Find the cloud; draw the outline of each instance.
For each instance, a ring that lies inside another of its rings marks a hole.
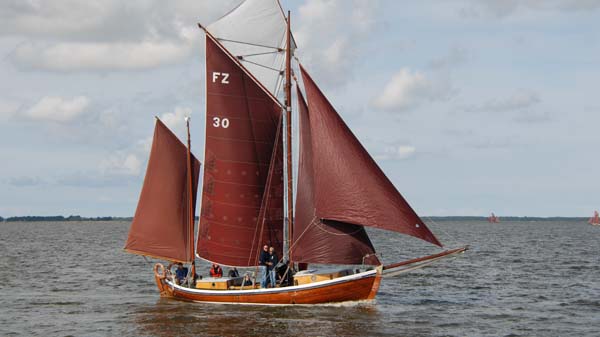
[[[414,146],[401,144],[394,144],[390,145],[386,145],[380,153],[375,154],[374,158],[377,160],[403,160],[412,157],[416,154],[416,149]]]
[[[431,102],[448,99],[452,95],[453,91],[448,82],[440,81],[431,81],[426,76],[419,72],[415,71],[414,72],[407,68],[403,68],[391,77],[390,81],[385,86],[379,96],[375,97],[372,101],[372,105],[376,108],[388,111],[404,111],[412,109],[425,102]]]
[[[199,41],[202,35],[195,24],[199,21],[211,21],[233,7],[239,0],[218,1],[214,0],[206,1],[184,0],[166,3],[162,1],[154,0],[143,1],[93,0],[83,2],[74,0],[50,1],[29,1],[8,0],[0,9],[0,35],[25,37],[27,41],[16,47],[10,58],[18,67],[52,71],[111,70],[146,69],[174,63],[190,56],[195,48],[200,49]]]
[[[180,43],[165,41],[146,41],[137,43],[72,42],[61,43],[50,45],[35,43],[28,43],[18,46],[12,56],[14,62],[21,67],[54,71],[108,70],[135,70],[152,68],[167,64],[175,63],[185,58],[191,53],[192,47],[191,40]]]
[[[191,117],[192,109],[188,107],[175,107],[173,111],[165,113],[160,116],[161,121],[175,133],[181,135],[185,133],[185,117]]]
[[[534,111],[530,110],[526,110],[519,113],[514,119],[517,122],[529,124],[527,123],[536,123],[547,122],[552,119],[552,113],[548,111],[544,110]]]
[[[355,0],[351,2],[338,0],[309,0],[300,7],[298,19],[295,24],[294,37],[298,45],[297,55],[302,59],[304,65],[314,74],[319,77],[319,82],[324,86],[339,86],[347,82],[348,78],[353,75],[353,66],[360,60],[362,45],[367,41],[366,36],[374,29],[376,21],[376,14],[379,7],[377,1]]]
[[[552,11],[567,12],[590,11],[595,10],[600,8],[600,2],[596,0],[546,0],[542,1],[536,0],[489,0],[485,1],[473,0],[468,0],[460,10],[461,15],[468,17],[489,17],[504,18],[525,11]]]
[[[481,104],[468,107],[464,110],[471,112],[501,112],[521,110],[533,107],[541,102],[539,95],[535,92],[531,90],[522,89],[514,93],[509,96],[497,99],[491,99]]]
[[[20,104],[16,101],[8,99],[0,98],[0,121],[9,119],[14,115],[15,115],[19,108],[20,108]]]
[[[20,177],[13,177],[9,179],[8,180],[8,184],[18,187],[26,187],[37,186],[42,185],[47,183],[39,177],[22,176],[18,176]]]
[[[451,69],[466,63],[468,56],[467,50],[465,48],[457,46],[453,46],[446,55],[433,59],[428,65],[433,69],[440,70]]]
[[[235,6],[241,0],[181,0],[170,2],[158,0],[137,0],[125,1],[115,0],[91,0],[83,1],[75,0],[41,1],[4,0],[0,9],[0,34],[5,35],[25,36],[31,38],[48,38],[73,41],[92,40],[97,41],[139,41],[150,38],[157,39],[165,39],[178,38],[180,27],[189,27],[197,29],[194,23],[217,18]]]
[[[100,169],[103,174],[108,176],[112,175],[123,176],[138,176],[141,172],[142,167],[142,163],[134,153],[128,153],[118,152],[104,159],[100,164]]]
[[[25,116],[33,120],[51,121],[61,123],[69,122],[80,116],[89,104],[89,99],[84,96],[78,96],[70,99],[54,96],[48,96],[43,98],[25,112]]]

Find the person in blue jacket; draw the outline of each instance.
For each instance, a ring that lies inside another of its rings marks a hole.
[[[184,284],[185,281],[187,277],[188,271],[188,269],[184,267],[182,263],[178,263],[177,266],[176,273],[175,277],[178,284]]]

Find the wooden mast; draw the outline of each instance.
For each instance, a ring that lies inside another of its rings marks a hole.
[[[291,247],[293,230],[293,192],[292,169],[292,139],[291,116],[291,107],[292,103],[291,88],[291,35],[290,24],[291,18],[290,11],[288,11],[287,20],[287,29],[286,36],[287,40],[286,49],[285,91],[286,121],[286,161],[287,165],[286,169],[287,177],[287,215],[288,219],[287,226],[287,236],[289,261],[289,265],[293,266]]]
[[[193,267],[194,257],[194,217],[193,188],[192,173],[193,171],[191,157],[191,144],[189,122],[190,117],[186,117],[187,139],[187,173],[188,197],[187,195],[188,201],[188,239],[189,251],[188,253]],[[192,268],[192,273],[196,272]]]

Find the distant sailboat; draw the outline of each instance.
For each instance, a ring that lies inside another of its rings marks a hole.
[[[594,211],[594,216],[589,219],[588,223],[594,226],[600,226],[600,215],[598,211],[596,211],[598,210]]]
[[[373,299],[377,293],[382,276],[399,274],[465,251],[466,246],[415,259],[383,265],[365,229],[371,227],[412,236],[438,246],[443,246],[397,190],[356,138],[304,68],[299,66],[304,92],[296,82],[299,122],[299,152],[297,198],[293,198],[291,110],[292,94],[292,56],[295,46],[290,30],[289,14],[285,16],[277,0],[246,0],[218,21],[206,27],[200,26],[206,33],[206,134],[201,212],[194,245],[194,215],[200,163],[190,152],[189,127],[187,148],[158,119],[144,184],[125,248],[128,252],[191,265],[189,276],[194,276],[195,257],[224,265],[257,269],[262,244],[269,244],[284,255],[283,261],[292,280],[272,288],[240,285],[232,278],[212,278],[180,285],[160,262],[154,266],[154,274],[161,296],[196,302],[275,304],[311,304]],[[309,270],[296,272],[295,266],[303,263],[347,266],[328,272]],[[285,88],[285,102],[278,101],[278,88]]]
[[[491,223],[498,223],[500,222],[500,218],[498,217],[492,212],[490,216],[488,218],[488,222]]]

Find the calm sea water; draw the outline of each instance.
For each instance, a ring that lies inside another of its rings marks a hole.
[[[320,306],[275,307],[202,304],[160,299],[153,282],[151,262],[121,251],[130,224],[124,222],[0,223],[0,336],[105,336],[109,335],[162,336],[192,335],[205,336],[543,336],[600,336],[600,227],[592,227],[583,222],[552,221],[487,223],[474,221],[459,222],[441,221],[430,226],[442,241],[453,246],[466,242],[473,248],[466,254],[399,277],[384,279],[376,302]],[[371,238],[387,263],[435,252],[431,247],[417,240],[373,231]]]

